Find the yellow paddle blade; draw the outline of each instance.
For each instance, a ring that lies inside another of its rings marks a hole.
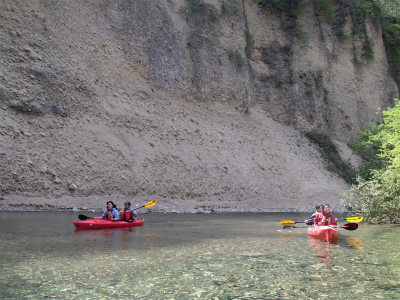
[[[150,207],[156,204],[157,200],[153,200],[144,205],[144,207]]]
[[[346,220],[347,222],[358,223],[362,221],[363,219],[363,217],[359,216],[357,217],[352,217],[346,218]]]
[[[281,223],[283,226],[288,225],[295,225],[296,222],[295,221],[287,220],[282,220]]]

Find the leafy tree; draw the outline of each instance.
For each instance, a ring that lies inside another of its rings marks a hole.
[[[387,223],[400,224],[400,101],[395,98],[395,106],[382,112],[383,117],[383,121],[369,136],[368,144],[373,145],[379,145],[379,150],[376,154],[376,160],[384,165],[379,169],[371,170],[371,177],[367,180],[359,178],[357,185],[353,185],[351,189],[343,195],[342,203],[352,207],[355,213],[359,213],[366,217],[371,223]]]
[[[351,146],[355,154],[359,155],[363,160],[358,170],[358,174],[365,180],[369,180],[372,179],[372,171],[383,168],[385,164],[384,163],[383,159],[378,156],[380,152],[381,142],[379,141],[371,141],[371,137],[378,134],[381,127],[379,127],[379,121],[375,125],[371,125],[361,128],[359,135],[355,138],[355,142]]]
[[[383,12],[388,16],[394,17],[395,18],[399,18],[400,16],[400,1],[398,0],[374,0],[374,2],[378,3],[380,6]]]

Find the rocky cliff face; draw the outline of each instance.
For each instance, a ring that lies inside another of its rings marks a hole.
[[[170,210],[176,207],[215,207],[269,210],[302,209],[314,206],[316,202],[330,202],[338,208],[340,195],[348,187],[341,179],[325,170],[318,152],[299,131],[316,129],[329,134],[343,149],[361,125],[374,119],[376,108],[388,106],[399,91],[389,73],[379,26],[366,21],[360,33],[353,35],[353,24],[346,8],[332,2],[347,40],[341,40],[334,23],[325,19],[313,1],[303,1],[307,9],[295,22],[283,13],[260,8],[252,0],[234,1],[208,0],[196,5],[197,1],[172,0],[164,1],[137,0],[133,1],[26,1],[0,2],[0,95],[1,113],[0,132],[1,192],[4,200],[13,195],[44,197],[123,195],[129,198],[143,199],[158,198],[160,207]],[[373,41],[374,60],[365,58],[365,41]]]

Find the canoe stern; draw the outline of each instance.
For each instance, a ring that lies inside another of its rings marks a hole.
[[[312,226],[308,228],[308,234],[313,237],[319,239],[329,242],[337,240],[339,237],[339,231],[336,227],[324,226]]]

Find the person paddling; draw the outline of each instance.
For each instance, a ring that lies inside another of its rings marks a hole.
[[[108,201],[107,204],[107,210],[105,211],[104,212],[102,216],[98,218],[106,219],[115,221],[119,220],[119,214],[117,208],[117,206],[112,202],[114,201]]]
[[[128,222],[132,222],[136,219],[133,218],[137,216],[137,211],[131,209],[131,203],[128,201],[127,200],[124,204],[124,209],[120,211],[120,220]]]
[[[314,220],[314,224],[317,225],[332,225],[337,226],[337,222],[335,218],[331,213],[329,204],[326,204],[324,207],[324,211],[322,212],[317,214]]]
[[[309,219],[304,221],[307,225],[312,225],[314,224],[314,220],[317,214],[323,212],[324,208],[324,205],[322,204],[317,204],[315,207],[315,212],[311,215]]]

